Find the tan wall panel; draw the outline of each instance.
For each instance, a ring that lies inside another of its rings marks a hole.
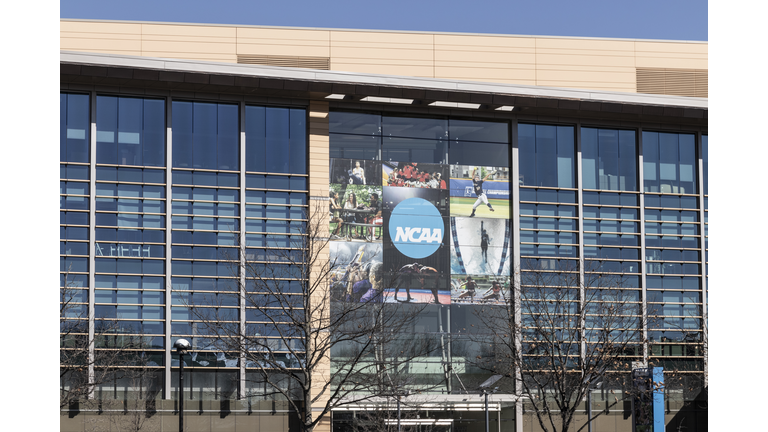
[[[195,54],[227,54],[236,55],[235,44],[215,43],[188,42],[170,41],[154,41],[144,40],[142,43],[142,50],[147,53],[152,52],[175,52],[180,54],[184,53]]]
[[[313,57],[329,57],[329,51],[327,47],[318,47],[274,44],[260,43],[238,43],[236,49],[237,55],[263,55],[280,56]]]
[[[671,68],[708,69],[708,44],[704,43],[693,43],[653,42],[639,41],[635,42],[636,62],[636,67]]]
[[[638,53],[647,52],[656,52],[683,53],[698,54],[704,57],[708,56],[708,43],[691,43],[669,42],[636,41],[634,50]]]
[[[141,45],[140,39],[141,31],[141,24],[60,21],[60,50],[116,53],[130,55],[140,55]]]
[[[535,38],[537,51],[540,49],[562,49],[572,51],[578,51],[582,50],[593,51],[602,51],[625,52],[632,53],[635,48],[635,41],[628,40],[581,39],[556,38]]]
[[[477,63],[479,62],[503,65],[507,67],[515,67],[519,65],[533,66],[536,61],[536,55],[532,53],[506,52],[496,52],[477,50],[471,50],[435,50],[434,57],[435,64],[442,62],[464,62]]]
[[[353,63],[337,62],[332,59],[331,66],[331,70],[363,73],[380,74],[399,75],[419,77],[433,77],[433,66],[419,66],[421,67],[402,65],[388,65],[366,64]]]
[[[579,65],[623,67],[635,67],[635,57],[629,53],[631,55],[620,55],[616,53],[609,52],[589,53],[591,54],[568,52],[543,52],[539,51],[536,55],[536,61],[538,65]]]
[[[141,41],[137,39],[135,40],[123,40],[111,38],[76,38],[62,37],[60,40],[60,50],[76,51],[97,52],[115,53],[133,55],[141,55]],[[128,52],[135,52],[135,54],[128,54]]]
[[[236,29],[232,27],[165,25],[145,24],[142,29],[142,51],[144,56],[151,56],[177,58],[185,58],[202,60],[236,62]]]
[[[85,33],[102,34],[119,34],[140,36],[142,24],[138,23],[123,23],[101,22],[90,22],[68,21],[61,20],[60,23],[60,32],[63,33],[81,32]]]
[[[561,81],[607,83],[630,83],[634,84],[636,79],[636,75],[634,70],[623,72],[601,72],[579,71],[569,71],[565,72],[556,70],[540,70],[537,71],[537,81],[550,81],[557,80]]]
[[[434,37],[434,43],[436,47],[453,46],[478,47],[493,49],[519,49],[524,48],[531,49],[535,48],[535,38],[496,36],[464,35],[446,35],[436,34]]]
[[[237,54],[277,55],[288,56],[305,56],[330,57],[329,31],[294,30],[243,28],[237,28]]]
[[[461,67],[443,67],[435,66],[435,77],[448,79],[453,78],[467,80],[480,81],[487,80],[497,82],[497,80],[526,81],[535,82],[536,76],[535,70],[531,69],[511,69],[493,68],[489,67],[485,68]]]
[[[228,26],[212,26],[190,25],[149,24],[142,24],[142,35],[145,37],[149,35],[164,35],[173,36],[179,39],[183,39],[186,37],[200,37],[213,39],[218,38],[231,39],[233,42],[236,37],[236,28]]]
[[[383,32],[347,31],[330,31],[331,45],[334,46],[339,43],[363,43],[367,42],[377,44],[399,44],[414,45],[419,44],[432,46],[433,42],[433,34],[427,34],[405,33]]]
[[[538,86],[568,88],[594,90],[628,92],[636,92],[634,82],[632,85],[616,83],[581,82],[567,81],[556,81],[538,80],[536,84]]]
[[[407,61],[412,61],[433,62],[433,54],[431,50],[417,49],[405,46],[400,48],[394,47],[363,48],[335,47],[332,48],[332,59],[339,59],[348,58],[357,59],[395,59]]]
[[[230,63],[236,63],[238,58],[234,55],[227,55],[212,53],[181,53],[170,51],[145,51],[141,54],[144,56],[151,57],[194,60],[207,61],[216,61]]]
[[[637,56],[636,65],[639,68],[663,68],[698,69],[708,69],[708,59],[704,58],[705,59],[682,58],[673,54],[666,56],[655,56],[651,57],[641,56]]]

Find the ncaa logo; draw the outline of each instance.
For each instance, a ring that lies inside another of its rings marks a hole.
[[[396,248],[405,255],[411,258],[423,258],[431,255],[438,250],[443,240],[444,224],[442,217],[436,207],[428,201],[420,198],[410,198],[401,202],[392,210],[389,221],[389,234]]]

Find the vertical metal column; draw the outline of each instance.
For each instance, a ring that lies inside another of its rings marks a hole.
[[[513,300],[512,309],[514,316],[514,326],[515,332],[510,336],[514,338],[514,344],[517,354],[520,355],[522,347],[521,340],[521,270],[519,220],[520,204],[519,200],[520,194],[519,182],[520,174],[519,166],[518,122],[514,117],[511,122],[511,132],[510,136],[511,144],[511,189],[512,213],[510,222],[513,226],[510,231],[514,237],[510,240],[512,244],[512,286],[513,292],[511,296]],[[515,426],[517,432],[523,432],[523,411],[522,400],[519,396],[522,392],[522,375],[516,367],[515,374],[515,393],[517,397],[515,404]]]
[[[581,124],[579,120],[575,126],[576,152],[576,178],[578,209],[578,237],[579,289],[579,317],[580,356],[582,364],[585,360],[586,346],[585,334],[586,320],[586,314],[585,310],[586,306],[586,282],[584,268],[586,264],[584,252],[583,199],[582,157],[581,140]]]
[[[172,233],[171,229],[172,225],[172,163],[173,159],[172,150],[172,97],[168,96],[165,100],[166,106],[166,168],[165,209],[165,303],[164,365],[164,399],[170,399],[172,395],[171,390],[171,374],[172,370],[171,365],[172,356],[171,351],[172,345],[171,334],[172,274],[172,250],[171,246],[172,240]]]
[[[700,246],[699,245],[701,268],[700,266],[701,278],[701,308],[702,320],[699,328],[702,330],[703,360],[704,386],[708,386],[708,356],[707,343],[708,345],[707,306],[706,250],[705,227],[704,192],[703,148],[702,132],[697,130],[696,135],[698,167],[699,208]]]
[[[88,382],[92,383],[95,378],[95,314],[94,310],[95,306],[95,207],[96,173],[96,136],[97,132],[96,123],[96,93],[92,90],[89,94],[90,101],[90,122],[89,157],[89,233],[88,242],[89,246],[88,285],[88,339],[89,343],[88,348]],[[93,388],[89,386],[87,394],[88,400],[93,397]]]
[[[644,181],[643,141],[643,130],[640,126],[637,131],[638,161],[638,175],[639,205],[640,234],[641,278],[641,298],[642,316],[643,358],[643,364],[647,366],[649,359],[648,326],[647,296],[646,283],[647,266],[646,261],[646,233],[644,213],[645,206]]]
[[[240,342],[241,350],[239,354],[240,358],[238,399],[245,398],[246,393],[245,389],[246,385],[246,357],[244,348],[245,344],[245,293],[246,289],[245,270],[246,257],[245,252],[246,240],[245,242],[246,208],[245,204],[246,196],[245,190],[246,180],[246,143],[245,120],[245,104],[242,100],[239,105],[240,135],[239,151],[240,159],[240,175],[239,204],[240,229],[237,243],[238,247],[239,261],[239,275],[240,296],[239,303],[239,322],[241,337]]]

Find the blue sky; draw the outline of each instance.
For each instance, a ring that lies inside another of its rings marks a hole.
[[[239,0],[153,0],[110,1],[100,0],[61,0],[60,5],[60,18],[124,20],[313,27],[509,34],[687,40],[708,41],[708,5],[706,0],[654,0],[634,1],[612,0],[537,0],[533,1],[509,0],[395,0],[379,1],[347,0],[255,0],[251,1]]]

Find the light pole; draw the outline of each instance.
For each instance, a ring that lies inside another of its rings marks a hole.
[[[504,376],[500,375],[493,375],[479,386],[482,391],[484,395],[485,401],[485,431],[489,432],[489,417],[488,396],[490,393],[494,393],[499,387],[495,387],[492,391],[487,390],[494,384]]]
[[[183,383],[184,373],[184,355],[191,346],[190,342],[185,339],[178,339],[173,346],[179,355],[179,367],[180,365],[179,374],[179,432],[183,432],[184,430],[183,424],[184,410],[183,411],[184,403],[183,393],[184,387]]]
[[[588,432],[592,432],[592,417],[591,394],[592,386],[591,383],[587,386],[587,410],[588,428]],[[602,381],[595,384],[595,389],[599,389],[602,385]]]

